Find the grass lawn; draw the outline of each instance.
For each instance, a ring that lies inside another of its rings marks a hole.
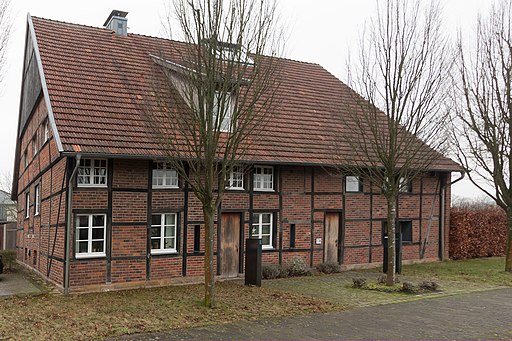
[[[436,296],[441,294],[413,295],[398,293],[389,293],[351,288],[353,277],[366,277],[369,283],[375,281],[380,274],[377,270],[360,270],[331,275],[325,275],[264,281],[263,288],[245,287],[240,281],[217,283],[218,309],[206,309],[201,304],[203,285],[192,285],[64,296],[52,294],[30,297],[16,297],[0,300],[0,338],[27,339],[100,339],[124,334],[168,331],[173,329],[224,323],[242,320],[261,319],[347,309],[354,307],[412,300]],[[491,289],[501,286],[512,286],[512,274],[503,272],[504,258],[490,258],[465,261],[453,261],[405,266],[401,280],[407,280],[417,283],[422,280],[436,280],[445,294]]]
[[[441,287],[441,292],[435,293],[416,295],[401,293],[387,293],[375,291],[356,289],[352,288],[352,278],[366,278],[368,283],[376,283],[378,277],[383,274],[378,269],[347,271],[338,274],[264,281],[264,287],[323,299],[346,309],[362,306],[382,304],[414,300],[458,293],[492,289],[503,286],[512,286],[512,274],[504,272],[504,259],[497,257],[459,261],[450,261],[420,264],[404,266],[402,273],[399,277],[401,281],[409,281],[417,284],[424,280],[435,280]]]
[[[325,300],[262,288],[247,287],[233,282],[223,282],[217,284],[218,309],[205,309],[200,302],[203,296],[203,285],[179,286],[64,296],[60,295],[46,295],[31,297],[17,297],[6,299],[0,299],[0,338],[49,340],[80,339],[96,339],[125,334],[162,331],[179,328],[231,322],[241,320],[246,320],[331,311],[339,308]]]

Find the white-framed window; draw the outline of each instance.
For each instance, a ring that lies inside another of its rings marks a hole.
[[[226,180],[226,188],[232,190],[243,190],[244,188],[244,177],[243,166],[233,166],[232,170],[231,171]]]
[[[27,148],[24,152],[23,156],[23,160],[24,168],[27,168],[29,163],[28,156],[28,151]]]
[[[49,140],[49,121],[47,117],[43,123],[43,127],[42,144]]]
[[[172,253],[177,252],[176,242],[177,238],[177,213],[164,213],[162,214],[153,214],[151,224],[151,250],[152,254],[165,253]]]
[[[273,166],[256,166],[254,169],[254,173],[253,186],[254,190],[261,191],[273,191],[274,187],[273,185],[274,179],[274,173],[273,175],[274,170]]]
[[[179,188],[178,177],[178,172],[174,169],[170,168],[167,163],[163,162],[157,162],[154,166],[152,173],[152,188]]]
[[[232,102],[231,93],[227,93],[223,96],[220,91],[216,91],[214,95],[213,104],[213,116],[212,121],[214,125],[219,127],[221,132],[231,132],[232,120]],[[216,125],[217,118],[220,113],[222,117],[222,121]],[[224,101],[224,103],[221,102]]]
[[[81,159],[80,164],[78,170],[77,182],[79,187],[107,187],[107,159]]]
[[[32,157],[35,157],[38,152],[38,144],[37,133],[33,136],[32,141]]]
[[[345,179],[346,192],[362,192],[362,182],[359,176],[346,176]]]
[[[34,201],[35,211],[34,213],[36,216],[40,214],[40,185],[38,184],[36,185],[35,186],[35,196]]]
[[[105,249],[106,214],[88,214],[84,215],[76,215],[76,242],[75,257],[77,258],[102,257],[106,256]]]
[[[412,191],[412,181],[405,177],[401,177],[400,179],[399,186],[399,191],[403,193],[411,193]]]
[[[271,213],[253,213],[253,220],[252,227],[251,236],[262,239],[262,249],[272,249],[273,247],[272,240],[273,242],[272,230],[273,230],[272,226],[273,214]]]
[[[29,211],[30,205],[30,194],[28,191],[25,195],[25,218],[29,218],[30,216],[30,209]]]

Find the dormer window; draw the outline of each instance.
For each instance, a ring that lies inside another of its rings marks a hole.
[[[220,91],[216,91],[214,96],[213,105],[213,117],[212,121],[215,127],[219,127],[220,132],[231,132],[232,120],[232,98],[231,93],[227,93],[223,94]],[[219,116],[222,118],[222,122],[217,122]]]

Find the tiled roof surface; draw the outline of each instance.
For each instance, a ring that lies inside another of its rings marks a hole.
[[[115,154],[156,157],[165,155],[159,150],[157,141],[145,122],[145,115],[141,109],[145,95],[152,89],[150,79],[154,62],[150,56],[184,43],[128,33],[126,37],[117,36],[110,30],[54,21],[32,17],[52,108],[64,151],[80,150],[85,153]],[[273,121],[266,133],[253,139],[245,160],[250,161],[332,165],[336,158],[333,146],[336,134],[350,133],[343,112],[354,101],[352,90],[319,65],[282,59],[281,68],[280,102],[279,110],[273,113]],[[431,168],[441,170],[459,170],[459,166],[450,159],[443,158]],[[346,153],[350,153],[350,147],[337,146]]]

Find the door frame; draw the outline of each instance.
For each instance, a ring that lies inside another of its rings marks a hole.
[[[343,264],[344,256],[344,248],[345,226],[345,222],[344,224],[345,219],[344,210],[342,209],[327,209],[322,211],[324,212],[323,233],[322,262],[325,258],[325,251],[326,221],[326,217],[328,213],[336,213],[339,215],[338,228],[337,264]]]
[[[217,267],[216,271],[218,276],[222,276],[222,254],[221,247],[222,239],[221,235],[222,231],[222,214],[238,214],[240,219],[239,233],[239,265],[238,274],[243,273],[244,249],[244,224],[245,226],[244,217],[244,211],[237,209],[227,209],[218,211],[217,228]]]

